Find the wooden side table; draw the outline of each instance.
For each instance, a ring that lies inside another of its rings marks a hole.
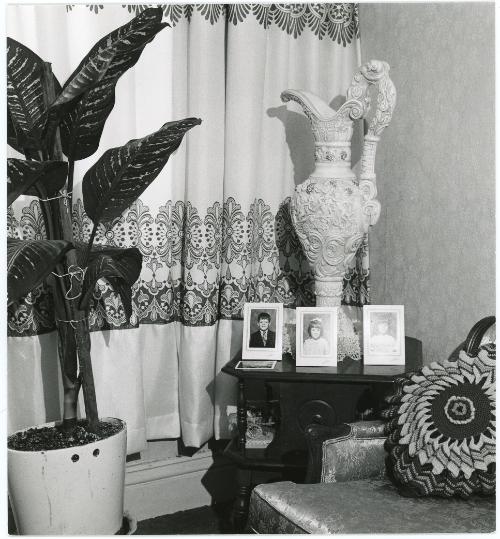
[[[418,369],[422,364],[422,346],[420,340],[405,337],[406,364],[402,366],[366,366],[360,361],[347,360],[334,367],[296,367],[294,359],[286,355],[273,370],[242,370],[234,368],[241,358],[241,352],[222,368],[222,372],[238,378],[237,422],[238,435],[230,441],[224,453],[238,465],[238,490],[233,512],[234,531],[243,531],[247,519],[249,499],[252,487],[252,473],[256,470],[278,471],[298,482],[304,481],[307,461],[307,451],[303,434],[305,428],[312,422],[331,426],[341,423],[354,421],[360,409],[376,408],[382,403],[383,397],[390,389],[394,380],[406,372]],[[247,416],[247,383],[256,380],[265,384],[269,401],[274,396],[271,387],[279,387],[280,419],[274,439],[266,449],[246,448]]]

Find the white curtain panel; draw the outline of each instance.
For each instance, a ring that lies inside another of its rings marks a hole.
[[[311,272],[292,229],[288,213],[288,201],[294,189],[313,170],[313,142],[307,119],[294,104],[283,105],[279,94],[287,88],[308,89],[338,107],[359,62],[359,40],[357,36],[357,8],[355,4],[240,4],[161,5],[168,27],[147,46],[137,64],[120,79],[116,88],[116,104],[106,124],[97,154],[76,163],[74,203],[75,235],[82,240],[90,236],[91,225],[81,202],[81,180],[86,170],[107,150],[154,131],[167,121],[196,115],[203,123],[190,131],[161,174],[134,205],[110,225],[99,229],[96,242],[119,246],[137,246],[143,254],[143,270],[134,290],[134,315],[128,323],[119,300],[104,281],[99,284],[92,319],[92,356],[100,416],[118,416],[128,422],[128,453],[140,451],[148,439],[181,437],[186,445],[198,447],[212,437],[228,436],[228,413],[235,409],[235,382],[219,371],[241,347],[243,306],[246,301],[280,301],[288,307],[313,303]],[[42,287],[9,313],[9,431],[59,417],[59,398],[55,324],[48,296]],[[133,18],[144,6],[100,5],[9,5],[6,33],[52,63],[54,73],[62,84],[98,39]],[[19,237],[43,236],[43,224],[36,200],[25,197],[8,211],[8,234]],[[357,306],[367,300],[367,252],[345,282],[344,303]]]

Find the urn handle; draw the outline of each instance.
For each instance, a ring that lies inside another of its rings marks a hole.
[[[364,118],[370,109],[371,101],[369,90],[371,86],[376,86],[378,91],[376,101],[376,108],[365,136],[361,164],[360,180],[376,181],[376,175],[374,169],[376,149],[381,133],[390,123],[396,102],[396,90],[392,81],[389,77],[390,66],[385,62],[376,60],[371,60],[361,66],[354,76],[350,87],[347,92],[347,102],[342,106],[349,110],[350,119],[359,119]]]

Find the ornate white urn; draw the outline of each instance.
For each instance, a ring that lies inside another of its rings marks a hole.
[[[380,135],[391,119],[396,100],[396,90],[388,75],[390,67],[385,62],[373,60],[361,66],[355,74],[348,90],[345,103],[335,112],[320,98],[310,92],[299,90],[286,90],[281,95],[282,102],[295,101],[301,105],[311,124],[315,142],[315,169],[308,179],[296,187],[291,206],[291,215],[295,229],[314,272],[317,306],[340,306],[343,288],[343,279],[348,268],[353,264],[356,253],[371,225],[376,223],[380,214],[380,204],[376,198],[377,193],[374,166],[376,148]],[[353,120],[362,120],[369,113],[371,101],[368,90],[372,84],[378,87],[376,109],[365,136],[359,181],[351,169],[351,139],[353,132]]]

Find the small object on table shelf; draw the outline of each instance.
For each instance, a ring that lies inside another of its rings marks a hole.
[[[245,435],[246,439],[245,448],[256,449],[265,449],[273,440],[276,432],[276,428],[279,423],[279,401],[274,400],[272,401],[254,401],[247,404],[247,426]],[[229,431],[234,436],[238,435],[237,413],[229,414]]]
[[[247,426],[246,437],[247,437],[246,444],[246,448],[266,448],[272,441],[274,439],[275,431],[272,427],[263,426],[252,424]]]
[[[246,448],[265,448],[273,441],[276,431],[276,421],[274,421],[272,417],[268,417],[264,410],[248,410],[247,419],[246,442]]]

